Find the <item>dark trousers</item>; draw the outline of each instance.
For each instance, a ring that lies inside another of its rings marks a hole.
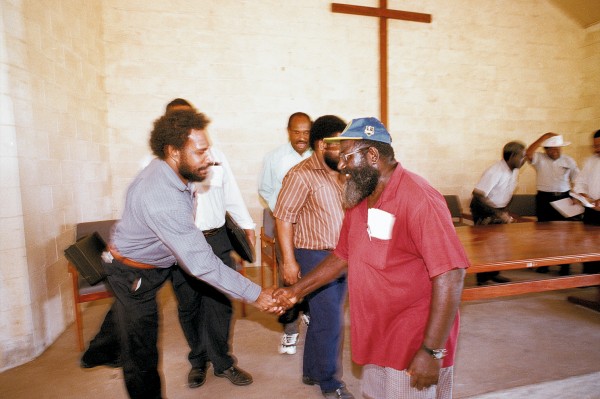
[[[536,206],[536,216],[538,222],[555,221],[560,221],[567,220],[567,218],[563,217],[550,203],[561,199],[569,197],[569,192],[559,193],[538,191],[535,198]]]
[[[172,275],[173,288],[178,301],[178,311],[180,323],[191,350],[188,357],[192,367],[205,367],[207,362],[211,361],[216,372],[220,373],[234,365],[234,361],[229,352],[229,344],[230,326],[233,312],[231,301],[222,293],[210,285],[187,274],[179,268],[174,268]],[[229,268],[235,269],[235,265],[231,256],[232,247],[225,228],[221,228],[214,235],[205,237],[214,252]]]
[[[303,375],[319,382],[320,387],[322,391],[333,391],[342,386],[342,382],[338,377],[338,372],[342,343],[343,307],[346,291],[346,279],[345,275],[309,294],[305,299],[310,309],[311,320],[306,333],[303,361]],[[295,249],[294,254],[301,268],[302,275],[306,275],[320,263],[323,259],[329,255],[331,251],[325,251],[301,249]]]
[[[115,296],[115,301],[112,308],[116,322],[121,351],[124,379],[130,398],[153,399],[162,397],[160,376],[158,372],[158,351],[157,346],[158,324],[158,308],[156,298],[156,294],[170,275],[172,269],[138,269],[124,265],[114,259],[111,264],[103,264],[108,275],[107,279]]]
[[[486,208],[477,197],[473,196],[472,200],[470,204],[470,208],[473,219],[474,225],[477,226],[489,224],[498,224],[499,219],[496,219],[495,214],[490,212]],[[490,272],[484,272],[476,273],[476,279],[479,284],[485,283],[487,281],[499,275],[501,273],[498,271],[494,271]]]
[[[119,342],[119,337],[117,333],[117,323],[115,311],[114,302],[105,317],[99,331],[91,341],[87,349],[82,357],[82,361],[89,364],[96,364],[119,363],[120,355],[121,348]]]
[[[590,208],[585,208],[583,217],[583,221],[585,224],[600,225],[600,212]],[[596,274],[600,273],[600,261],[589,262],[583,263],[583,273],[588,274]]]

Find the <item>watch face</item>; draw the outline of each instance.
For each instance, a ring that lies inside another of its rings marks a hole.
[[[440,352],[434,352],[433,355],[434,358],[437,359],[441,359],[443,356],[444,355]]]

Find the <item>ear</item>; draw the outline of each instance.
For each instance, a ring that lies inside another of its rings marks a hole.
[[[179,162],[180,154],[180,150],[173,146],[169,144],[170,145],[166,145],[165,152],[167,158],[177,163]]]
[[[379,159],[380,155],[378,149],[374,147],[369,147],[367,154],[369,154],[370,158],[371,158],[370,161],[373,165],[377,163]]]

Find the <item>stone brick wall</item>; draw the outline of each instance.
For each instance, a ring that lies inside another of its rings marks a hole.
[[[378,24],[375,18],[332,13],[327,0],[208,0],[200,2],[184,0],[9,0],[1,2],[0,123],[2,128],[0,157],[2,198],[0,220],[0,371],[36,357],[72,321],[70,287],[62,250],[74,241],[75,223],[119,216],[123,207],[125,189],[149,153],[148,138],[153,120],[162,114],[166,103],[176,97],[187,98],[212,119],[209,131],[215,144],[227,154],[255,221],[261,226],[261,208],[256,189],[264,154],[285,142],[287,116],[301,110],[314,117],[333,113],[347,120],[364,116],[378,116]],[[500,157],[503,144],[517,138],[529,144],[546,131],[558,132],[574,143],[564,151],[581,162],[589,153],[590,133],[600,126],[600,104],[597,93],[600,82],[600,26],[583,29],[546,0],[491,2],[460,0],[450,2],[390,0],[389,7],[433,14],[433,24],[389,20],[389,126],[399,161],[424,177],[445,194],[459,194],[466,209],[472,188],[485,168]],[[536,176],[530,166],[523,167],[518,192],[534,192]],[[352,0],[348,3],[375,7],[377,0]]]
[[[2,205],[0,213],[0,269],[0,371],[36,357],[73,321],[72,290],[63,250],[74,241],[76,222],[111,218],[111,189],[108,165],[107,99],[104,84],[104,54],[100,2],[71,0],[59,1],[10,0],[1,2],[2,18],[1,123],[2,128],[0,157],[1,167]]]

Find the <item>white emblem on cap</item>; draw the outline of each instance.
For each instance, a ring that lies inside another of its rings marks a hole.
[[[369,137],[373,135],[375,131],[374,126],[366,126],[364,132],[365,135],[369,136]]]

